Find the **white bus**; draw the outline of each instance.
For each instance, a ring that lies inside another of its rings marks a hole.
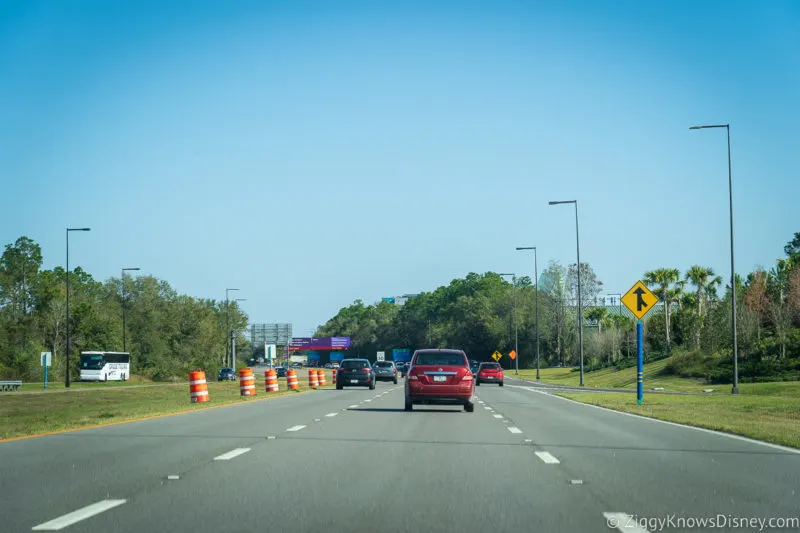
[[[110,380],[119,381],[124,381],[128,379],[130,375],[130,354],[123,352],[112,352],[87,351],[81,352],[80,361],[80,381],[106,381]]]

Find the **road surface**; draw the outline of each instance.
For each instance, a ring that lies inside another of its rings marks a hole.
[[[412,413],[403,412],[403,384],[380,383],[374,392],[364,389],[326,390],[157,419],[10,442],[0,444],[0,531],[58,530],[79,533],[190,531],[194,533],[227,531],[336,532],[573,532],[689,530],[659,527],[609,529],[608,522],[714,517],[792,518],[800,515],[800,454],[777,447],[589,407],[540,392],[524,383],[508,379],[505,387],[483,385],[478,389],[474,414],[455,407],[416,406]]]

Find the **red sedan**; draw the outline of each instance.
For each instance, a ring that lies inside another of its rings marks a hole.
[[[476,385],[480,385],[482,383],[497,383],[501,386],[503,386],[504,378],[504,374],[501,366],[497,363],[490,363],[481,363],[477,371],[476,381]]]
[[[405,386],[405,411],[412,411],[414,403],[435,404],[450,404],[463,405],[465,412],[473,412],[474,406],[472,399],[474,392],[474,382],[473,377],[466,354],[460,350],[436,349],[424,349],[415,351],[408,371]]]

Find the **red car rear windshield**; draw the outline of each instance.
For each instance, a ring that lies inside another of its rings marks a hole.
[[[414,361],[414,365],[449,366],[468,366],[467,360],[463,354],[448,352],[421,352],[423,353],[418,353]]]
[[[493,369],[500,370],[501,368],[499,364],[495,363],[491,363],[487,364],[482,364],[480,368],[481,370],[486,369]]]

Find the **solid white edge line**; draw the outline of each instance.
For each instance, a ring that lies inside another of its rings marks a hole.
[[[252,449],[248,448],[237,448],[224,454],[218,456],[213,459],[216,460],[229,460],[245,453],[249,452]]]
[[[31,529],[35,531],[56,531],[106,511],[123,504],[126,503],[126,499],[117,499],[113,500],[109,499],[100,501],[36,526]]]
[[[577,405],[598,409],[619,415],[629,416],[644,420],[703,432],[734,439],[753,444],[756,444],[795,454],[800,454],[800,450],[783,446],[746,437],[705,428],[678,423],[612,409],[582,402],[561,396],[538,390],[532,387],[516,386],[510,385],[550,397],[570,402]]]
[[[286,429],[287,432],[295,432],[303,429],[307,427],[304,425],[297,425]]]
[[[625,533],[650,533],[647,529],[640,527],[631,516],[625,513],[615,512],[604,512],[603,515],[606,520],[606,527],[609,529],[616,529]]]
[[[548,452],[544,451],[538,451],[534,453],[545,463],[548,464],[559,464],[560,462],[558,459]]]
[[[338,413],[337,412],[333,412],[325,415],[327,417],[333,417],[338,415]]]
[[[519,434],[523,432],[518,428],[514,426],[510,426],[506,428],[513,434]]]

